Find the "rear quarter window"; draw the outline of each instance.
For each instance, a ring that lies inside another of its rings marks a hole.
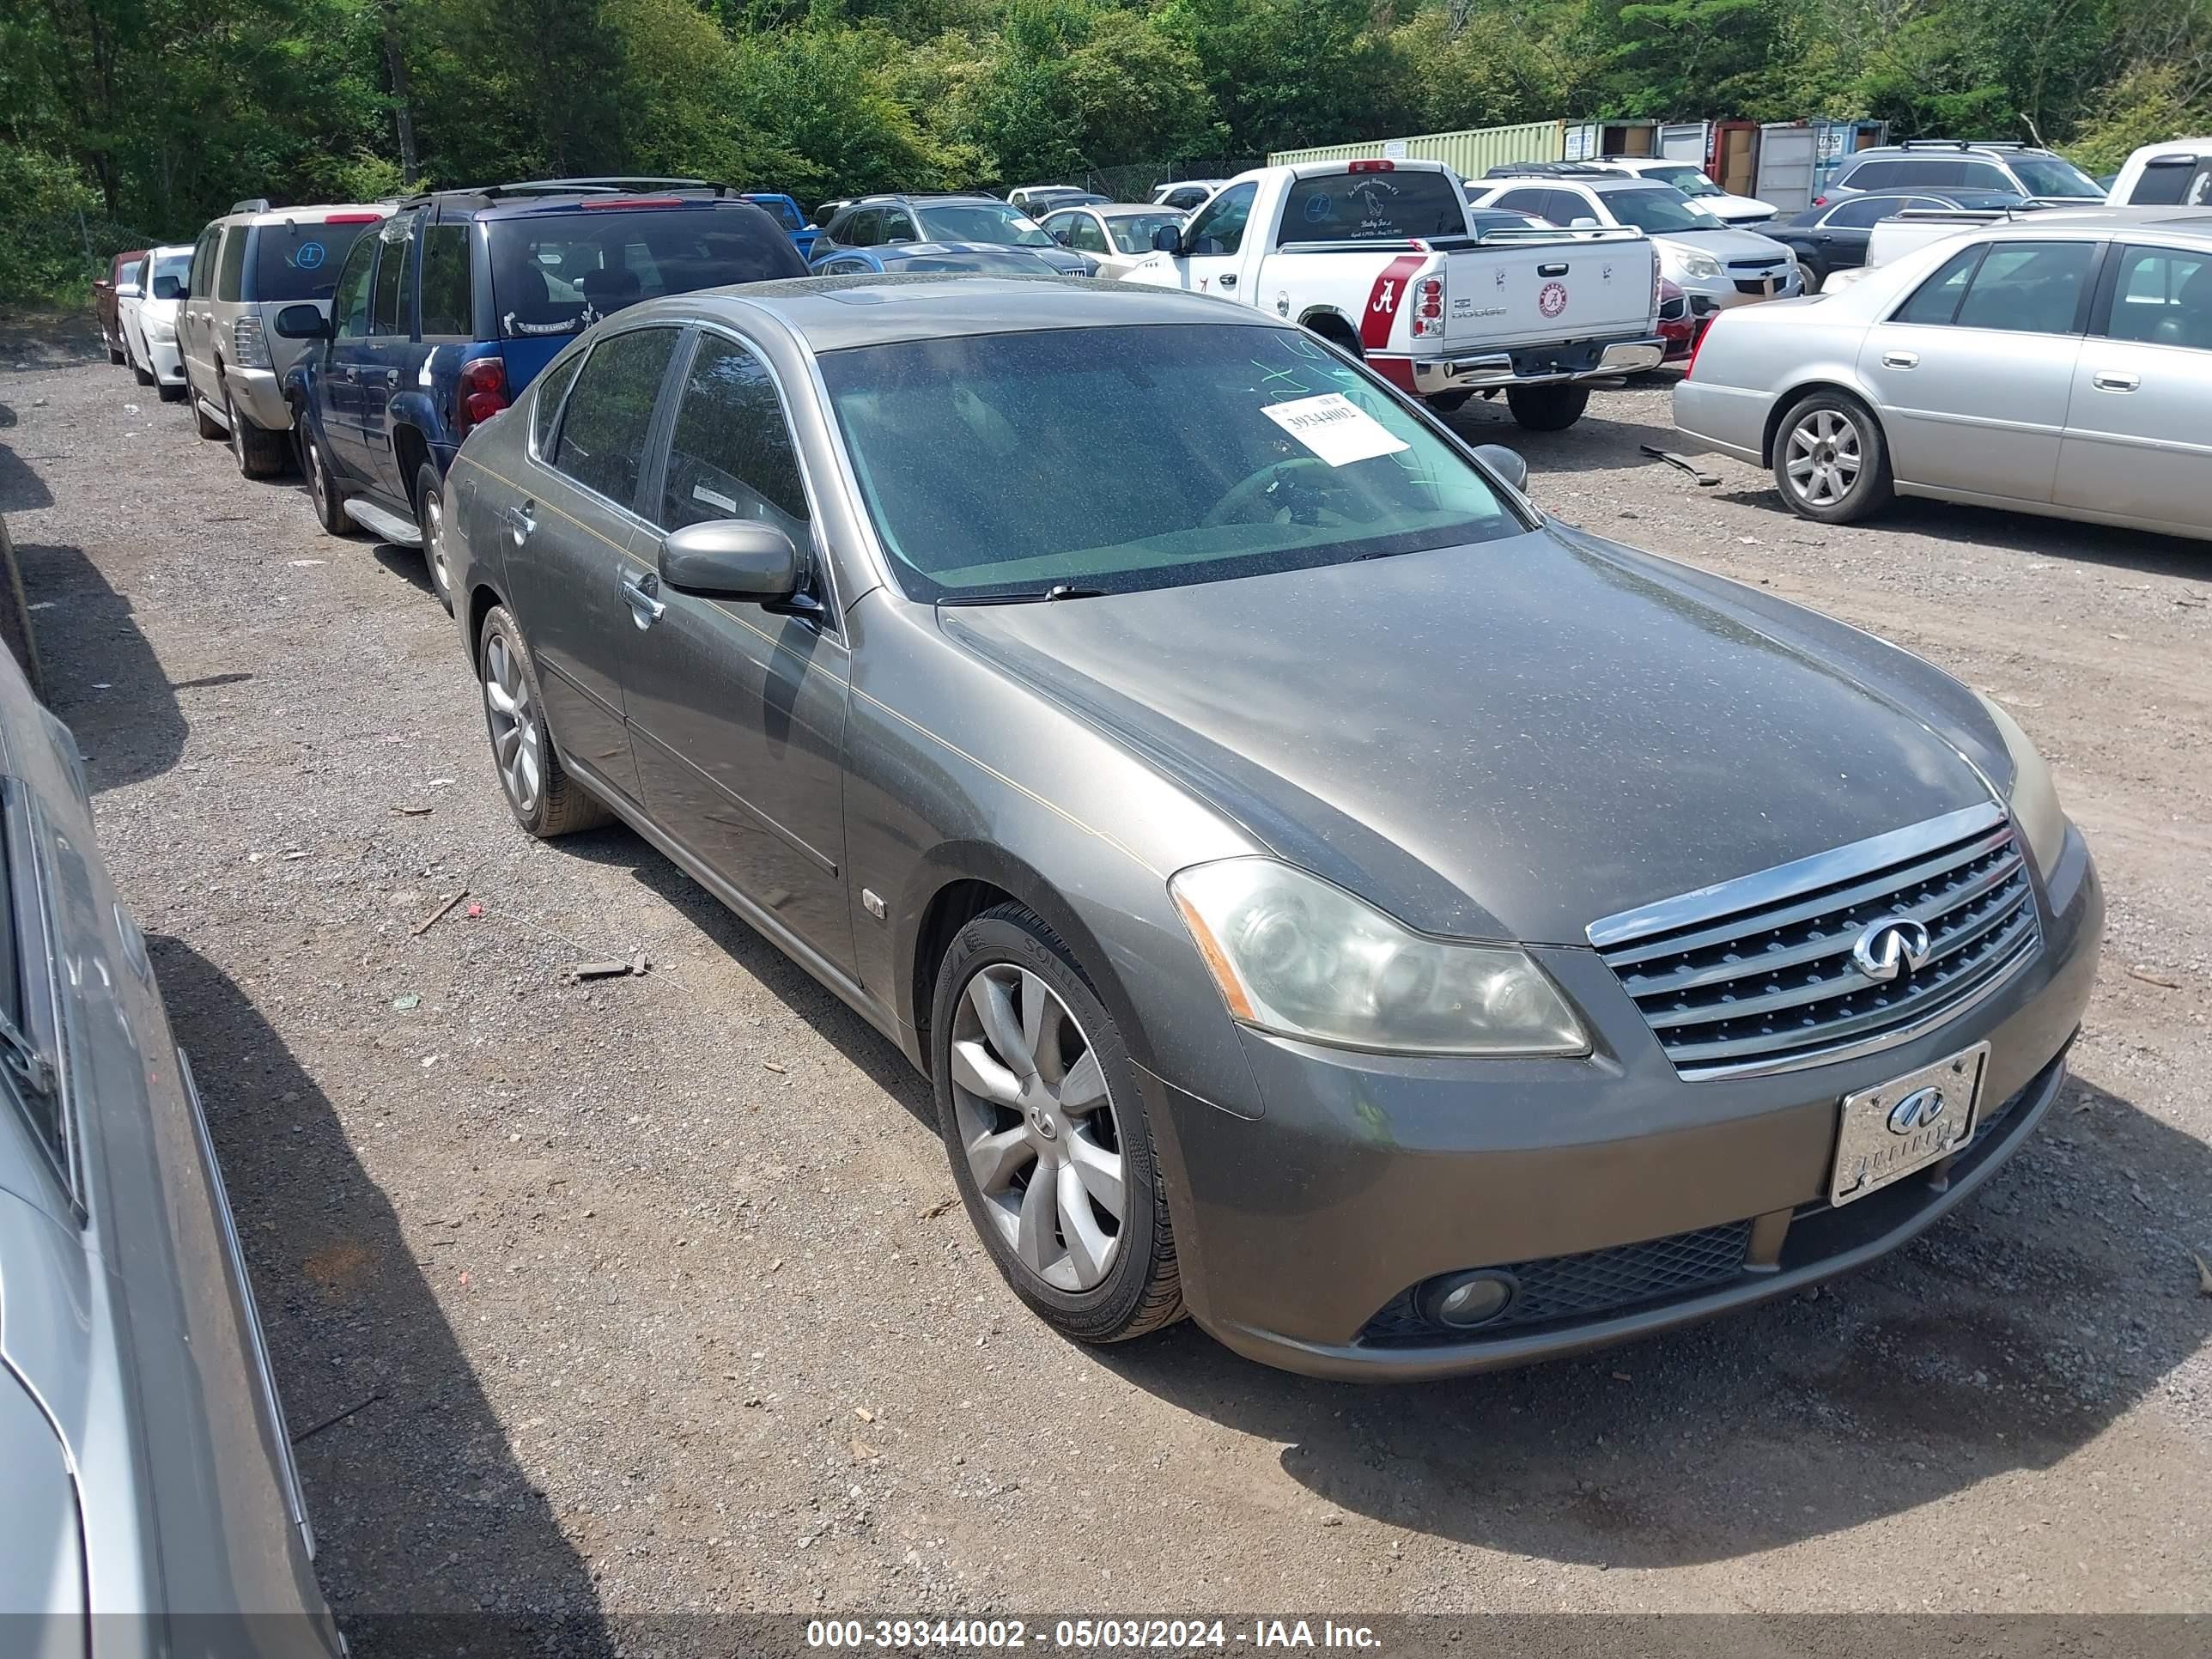
[[[262,225],[254,263],[255,299],[262,302],[287,303],[305,301],[328,301],[332,296],[340,267],[361,233],[374,228],[374,222],[342,223],[285,221]]]
[[[220,301],[234,301],[241,299],[242,277],[249,241],[252,233],[249,225],[233,225],[226,233],[218,264],[216,297]]]
[[[808,273],[788,234],[763,210],[746,203],[686,210],[589,210],[494,220],[489,229],[492,283],[501,334],[507,337],[574,332],[640,300]]]

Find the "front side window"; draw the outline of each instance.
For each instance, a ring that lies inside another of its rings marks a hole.
[[[377,238],[382,245],[374,288],[368,331],[373,337],[406,337],[410,331],[410,322],[405,313],[404,291],[413,250],[413,231],[418,218],[411,213],[386,220]]]
[[[966,203],[929,207],[919,210],[921,240],[1042,247],[1054,246],[1051,237],[1031,219],[1006,203]],[[903,240],[908,233],[905,213],[895,211],[887,240]]]
[[[1191,323],[960,336],[823,352],[819,364],[862,496],[902,590],[915,599],[970,603],[1066,586],[1116,592],[1173,586],[1502,539],[1528,528],[1470,461],[1370,378],[1302,330]],[[1050,513],[1004,484],[1012,476],[1049,476],[1057,480]]]
[[[251,228],[245,224],[231,226],[226,234],[220,258],[216,281],[216,299],[224,301],[236,301],[241,298],[243,273]]]
[[[339,339],[364,337],[368,331],[370,279],[377,246],[376,238],[362,237],[350,248],[334,289],[331,313],[335,334]]]
[[[2122,250],[2106,335],[2114,339],[2212,351],[2212,256],[2193,250],[2133,246]]]
[[[474,331],[474,301],[469,227],[465,223],[445,223],[425,226],[422,233],[420,290],[420,332],[424,338],[471,337]]]
[[[676,209],[591,210],[495,219],[489,229],[492,288],[502,337],[573,333],[642,299],[808,273],[789,236],[769,216],[749,203]]]
[[[1978,243],[1954,255],[1927,279],[1891,319],[1896,323],[1947,326],[1954,320],[1974,271],[1987,246]]]
[[[1960,187],[2003,192],[2014,191],[2014,182],[1995,164],[1968,161],[1958,164],[1959,177],[1951,182]],[[2015,169],[2022,173],[2024,182],[2031,170],[2021,165]],[[2032,184],[2028,187],[2030,194],[2042,194]]]
[[[673,328],[645,328],[611,336],[594,347],[579,375],[561,421],[551,465],[580,484],[626,507],[634,506],[647,434],[678,334]]]
[[[1101,254],[1109,252],[1104,234],[1097,220],[1089,213],[1075,212],[1064,216],[1063,227],[1068,233],[1068,246],[1077,251]]]
[[[1187,233],[1184,240],[1186,252],[1195,255],[1234,255],[1239,252],[1249,215],[1256,198],[1256,183],[1247,183],[1221,192],[1201,211]]]
[[[1955,319],[1956,326],[2059,336],[2076,332],[2081,303],[2098,249],[2088,242],[2044,243],[2002,242],[1992,246],[1976,270]]]
[[[209,293],[219,233],[212,228],[204,232],[194,246],[188,286],[192,295],[204,297]]]
[[[1517,189],[1505,192],[1491,204],[1495,208],[1529,215],[1548,222],[1551,192],[1536,189]]]
[[[793,441],[775,387],[766,368],[753,353],[734,341],[710,334],[702,336],[690,368],[676,417],[658,521],[668,530],[715,519],[741,519],[774,523],[804,548],[810,514]]]
[[[1346,242],[1465,235],[1465,200],[1448,174],[1427,169],[1328,174],[1294,179],[1286,195],[1279,238],[1282,242]]]

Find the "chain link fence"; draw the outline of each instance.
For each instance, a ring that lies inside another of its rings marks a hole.
[[[1106,197],[1109,201],[1141,204],[1150,201],[1154,190],[1164,185],[1191,179],[1224,179],[1265,164],[1265,157],[1231,158],[1223,157],[1170,162],[1163,161],[1136,162],[1110,167],[1090,169],[1065,181]]]

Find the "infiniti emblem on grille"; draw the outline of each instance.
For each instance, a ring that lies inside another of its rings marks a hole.
[[[1916,920],[1879,921],[1861,933],[1852,949],[1852,959],[1863,975],[1875,981],[1890,981],[1925,964],[1932,951],[1932,942],[1926,927]]]
[[[1892,1134],[1905,1136],[1932,1126],[1943,1114],[1946,1101],[1939,1086],[1927,1086],[1912,1091],[1898,1103],[1888,1115],[1886,1125]]]

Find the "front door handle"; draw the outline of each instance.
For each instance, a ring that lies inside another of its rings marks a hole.
[[[1898,369],[1910,369],[1916,367],[1919,361],[1918,354],[1913,352],[1899,350],[1884,352],[1881,361],[1885,367]]]
[[[2142,383],[2139,376],[2115,371],[2099,371],[2093,374],[2093,384],[2097,389],[2116,392],[2131,392],[2138,389]]]
[[[514,545],[520,550],[526,543],[535,530],[534,502],[526,500],[520,507],[510,510],[506,515]]]
[[[396,386],[399,380],[398,371],[395,368],[387,368],[385,372],[385,384],[388,388]]]
[[[641,630],[650,628],[665,613],[665,605],[655,598],[659,587],[658,574],[651,571],[638,573],[625,568],[619,574],[618,584],[623,597],[630,607],[634,623]]]
[[[1218,279],[1218,285],[1224,289],[1233,289],[1237,285],[1237,276],[1233,273],[1224,273]]]

